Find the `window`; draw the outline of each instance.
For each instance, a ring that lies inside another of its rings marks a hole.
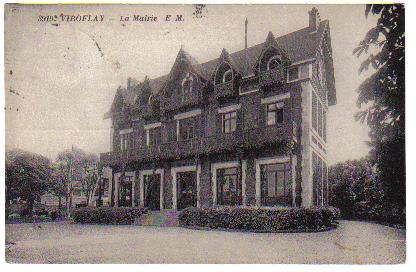
[[[268,104],[266,109],[267,113],[267,119],[266,124],[268,125],[272,125],[279,124],[283,123],[283,103],[281,102],[279,103],[274,103]]]
[[[222,127],[223,133],[230,133],[235,131],[236,130],[237,118],[237,112],[235,111],[231,111],[233,112],[223,113],[222,118]]]
[[[281,66],[281,64],[280,60],[278,56],[274,56],[270,58],[267,64],[267,70],[272,70],[277,68]]]
[[[312,92],[312,126],[313,128],[324,141],[326,141],[326,122],[327,120],[326,111],[321,101],[318,97],[315,92]]]
[[[184,119],[179,121],[179,135],[181,140],[188,140],[196,137],[195,124],[195,120],[192,118],[187,118],[189,119]]]
[[[261,190],[262,194],[261,197],[262,205],[266,206],[287,205],[292,205],[292,189],[290,175],[290,165],[287,163],[278,163],[276,164],[261,165]]]
[[[323,118],[322,113],[322,105],[320,101],[318,101],[317,114],[318,112],[318,129],[317,131],[320,137],[321,136],[322,138],[322,116]]]
[[[324,161],[323,163],[323,189],[324,191],[323,198],[324,196],[323,201],[324,205],[328,205],[329,203],[329,194],[328,177],[328,170],[327,165]]]
[[[183,95],[187,95],[191,93],[192,92],[193,82],[193,78],[188,72],[186,76],[183,80],[182,83],[182,93]]]
[[[325,161],[319,156],[314,152],[312,152],[313,177],[314,199],[314,204],[319,206],[327,204],[328,192],[328,179],[327,166]]]
[[[231,69],[229,70],[228,70],[224,73],[222,82],[225,83],[230,82],[233,78],[233,74]]]
[[[242,205],[242,187],[241,182],[238,175],[238,170],[237,166],[232,168],[218,169],[217,172],[217,199],[219,205]]]
[[[127,150],[129,147],[130,137],[130,133],[122,133],[124,134],[120,134],[120,150]]]
[[[300,70],[300,79],[305,79],[310,77],[309,71],[310,73],[309,67],[311,66],[308,64],[306,64],[304,65],[299,66]]]
[[[160,127],[156,127],[158,128],[153,128],[148,130],[148,146],[155,146],[160,144],[161,142],[161,131]]]
[[[289,83],[290,81],[294,81],[298,79],[299,79],[299,67],[289,67],[288,72],[288,79]]]
[[[312,126],[315,131],[317,131],[318,130],[317,125],[317,111],[318,113],[317,105],[318,101],[317,100],[317,96],[313,91],[312,94]]]

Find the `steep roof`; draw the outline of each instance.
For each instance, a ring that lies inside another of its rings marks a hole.
[[[321,22],[318,31],[312,32],[310,27],[306,27],[301,29],[276,38],[276,42],[280,49],[284,51],[286,55],[292,63],[313,58],[315,57],[325,29],[329,24],[328,19]],[[243,77],[254,73],[253,69],[267,41],[256,45],[227,55],[232,61],[233,66],[240,72]],[[221,57],[211,60],[201,64],[191,55],[181,48],[178,54],[178,56],[182,54],[191,64],[193,69],[199,73],[202,76],[208,79],[211,78],[217,66],[221,60]],[[149,83],[153,94],[158,94],[163,88],[165,83],[169,77],[169,74],[151,79]],[[137,95],[134,91],[123,88],[121,90],[121,94],[127,105],[133,105]],[[107,118],[109,113],[105,115]],[[270,32],[268,36],[270,37]]]
[[[280,48],[284,50],[287,54],[287,57],[293,62],[301,61],[315,57],[323,31],[328,23],[328,19],[321,22],[319,30],[311,34],[311,29],[307,27],[291,33],[276,38],[276,41]],[[265,43],[261,43],[245,49],[229,54],[229,56],[233,61],[233,65],[246,76],[253,73],[252,69],[259,57]],[[190,59],[194,60],[194,68],[198,70],[205,78],[210,78],[221,58],[217,58],[201,64],[199,64],[193,57],[186,53]],[[163,86],[164,81],[168,78],[168,74],[160,77],[150,80],[153,92],[158,93]]]

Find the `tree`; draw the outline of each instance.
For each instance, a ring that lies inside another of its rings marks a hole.
[[[88,203],[91,203],[93,196],[93,195],[98,184],[99,175],[98,170],[98,164],[99,160],[97,155],[93,154],[86,154],[84,158],[82,160],[82,173],[83,175],[81,181],[82,190],[86,193]]]
[[[56,176],[66,184],[66,196],[67,210],[69,213],[69,208],[72,207],[72,196],[74,183],[78,182],[81,186],[81,190],[86,194],[88,204],[90,203],[96,186],[98,181],[98,173],[97,169],[98,161],[98,156],[94,154],[88,154],[82,150],[77,148],[73,148],[70,150],[66,150],[58,154],[56,164],[59,165]]]
[[[343,162],[330,167],[328,179],[330,186],[330,204],[340,209],[342,217],[348,219],[366,219],[384,221],[390,220],[386,217],[384,192],[380,185],[376,169],[373,167],[369,158],[361,158],[363,159]]]
[[[21,150],[14,150],[6,152],[6,205],[10,204],[11,200],[21,199],[27,203],[29,212],[32,212],[35,200],[39,200],[41,196],[47,189],[49,185],[50,172],[51,172],[49,160],[45,157],[37,154]]]
[[[358,107],[366,106],[356,116],[357,120],[366,121],[370,128],[370,143],[371,149],[370,153],[373,165],[378,168],[381,184],[392,209],[398,209],[404,213],[406,200],[405,179],[405,36],[404,31],[405,25],[404,4],[384,5],[375,5],[371,4],[366,6],[365,16],[372,15],[379,16],[376,26],[369,30],[364,38],[352,53],[360,57],[364,52],[368,57],[362,62],[359,72],[367,70],[371,67],[376,71],[358,86],[358,99],[357,103]]]
[[[60,162],[56,162],[52,164],[51,183],[49,190],[56,196],[58,197],[59,201],[59,206],[58,208],[60,212],[61,210],[62,198],[65,198],[66,201],[68,201],[68,189],[69,181],[68,170],[65,164]]]

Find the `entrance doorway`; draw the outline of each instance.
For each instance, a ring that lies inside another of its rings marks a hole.
[[[177,202],[177,206],[178,210],[180,210],[189,207],[197,207],[197,185],[196,178],[197,180],[197,175],[196,171],[190,171],[188,172],[181,172],[177,173],[177,196],[178,194]]]
[[[121,180],[120,185],[119,196],[119,206],[122,207],[128,207],[132,206],[132,181],[133,177],[129,176],[124,176]]]
[[[160,210],[160,186],[161,182],[160,181],[161,177],[160,174],[155,174],[151,175],[145,175],[143,176],[144,194],[144,206],[152,210]]]

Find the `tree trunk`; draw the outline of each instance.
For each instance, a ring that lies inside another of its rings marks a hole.
[[[58,212],[60,215],[61,211],[61,201],[62,197],[60,195],[58,198]]]

